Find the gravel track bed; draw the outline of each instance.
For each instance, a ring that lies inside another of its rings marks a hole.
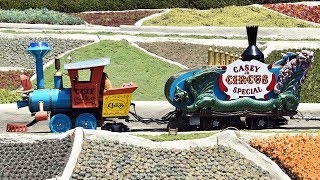
[[[147,50],[148,51],[157,55],[173,61],[177,62],[190,68],[199,68],[197,67],[203,66],[207,64],[208,56],[208,50],[211,46],[214,50],[216,47],[219,51],[221,50],[229,52],[229,54],[236,54],[241,55],[245,48],[231,47],[225,47],[204,45],[175,42],[156,42],[148,43],[136,42],[137,45]]]
[[[266,171],[255,165],[233,149],[224,146],[202,147],[195,147],[187,150],[171,149],[165,149],[147,148],[121,143],[117,141],[97,140],[85,140],[83,146],[83,148],[74,171],[72,175],[72,179],[156,179],[271,179],[271,175]]]
[[[44,64],[53,59],[60,54],[73,49],[92,42],[93,41],[79,40],[72,39],[48,38],[33,38],[35,37],[12,38],[0,37],[0,51],[2,52],[0,55],[0,67],[18,67],[31,69],[29,68],[35,68],[35,58],[26,51],[26,50],[31,42],[35,42],[42,41],[47,42],[51,50],[44,58],[43,61]]]
[[[53,178],[61,175],[67,162],[72,149],[72,137],[67,137],[62,139],[57,139],[39,140],[35,142],[31,143],[26,143],[10,141],[10,139],[0,139],[0,179],[44,179]]]

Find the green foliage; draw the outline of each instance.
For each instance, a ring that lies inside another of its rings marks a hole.
[[[166,134],[156,135],[158,136],[150,135],[136,135],[138,136],[158,142],[166,141],[183,140],[187,140],[196,139],[205,138],[213,135],[217,133],[215,132],[210,132],[208,133],[200,133],[182,134],[172,135]]]
[[[4,89],[0,89],[0,104],[14,103],[19,100],[21,100],[21,94],[19,94],[12,90]]]
[[[46,8],[57,11],[64,12],[78,12],[89,11],[112,10],[123,10],[134,9],[173,8],[189,8],[206,9],[223,7],[233,5],[265,4],[268,3],[295,2],[298,2],[302,0],[155,0],[138,0],[140,1],[132,0],[68,0],[14,0],[16,1],[8,0],[0,0],[0,7],[5,10],[12,9],[18,9],[22,10],[32,8]]]
[[[316,50],[311,50],[315,53],[314,62],[311,68],[308,73],[308,75],[303,85],[302,84],[301,98],[300,102],[305,103],[320,103],[320,58],[316,55],[320,55],[320,49],[314,49]],[[280,59],[281,59],[281,53],[290,52],[294,52],[301,51],[301,49],[287,49],[285,50],[276,50],[269,54],[266,60],[266,63],[273,63]]]
[[[46,9],[47,8],[43,8],[41,9],[27,9],[23,11],[18,10],[14,9],[10,10],[0,10],[0,22],[11,23],[20,23],[39,24],[50,24],[69,25],[84,24],[84,22],[81,18],[58,12]]]
[[[101,41],[101,42],[82,48],[72,52],[72,62],[80,61],[105,57],[110,57],[110,65],[105,68],[105,72],[107,72],[110,80],[111,80],[113,87],[121,87],[123,83],[134,82],[140,87],[134,92],[133,100],[165,100],[164,91],[164,87],[165,83],[170,76],[182,70],[174,65],[162,61],[146,54],[142,51],[132,46],[127,41]],[[53,87],[53,76],[55,72],[54,65],[52,65],[44,70],[45,78],[45,87],[49,88]],[[70,87],[70,80],[66,70],[62,70],[63,76],[64,87]],[[66,59],[67,55],[61,59],[61,68],[66,63],[70,62]]]
[[[206,26],[241,27],[249,25],[257,25],[261,27],[315,27],[307,23],[290,18],[282,16],[278,14],[261,8],[250,6],[243,7],[237,6],[229,6],[224,8],[212,9],[207,11],[203,11],[194,9],[174,9],[167,13],[144,22],[144,25],[155,26]]]

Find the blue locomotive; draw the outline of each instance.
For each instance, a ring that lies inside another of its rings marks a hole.
[[[46,42],[36,42],[30,44],[27,50],[35,57],[36,63],[37,89],[33,89],[29,77],[25,75],[20,75],[23,90],[19,92],[23,94],[23,100],[17,102],[18,108],[29,107],[30,112],[35,115],[35,120],[26,126],[29,126],[39,121],[50,119],[49,125],[52,132],[64,132],[74,127],[82,127],[88,129],[96,129],[97,126],[101,126],[106,118],[110,118],[114,117],[121,118],[127,118],[131,102],[132,94],[138,87],[133,83],[124,84],[123,87],[117,88],[106,87],[109,81],[106,75],[103,71],[105,66],[111,63],[109,58],[97,59],[66,64],[64,66],[70,76],[71,88],[63,88],[62,75],[58,70],[60,69],[60,61],[56,58],[56,67],[57,71],[54,76],[54,89],[45,89],[44,84],[43,65],[42,58],[51,50]],[[7,131],[13,131],[26,130],[26,127],[20,127],[17,125],[12,124],[7,126]],[[88,77],[82,77],[85,70],[90,74]]]

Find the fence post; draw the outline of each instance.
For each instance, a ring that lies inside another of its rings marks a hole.
[[[226,52],[224,54],[225,58],[224,56],[225,62],[224,66],[225,65],[228,65],[229,63],[229,54],[230,53]]]
[[[219,57],[219,52],[216,48],[214,51],[214,64],[215,66],[219,65],[219,59],[218,61]]]
[[[224,52],[221,50],[219,53],[220,65],[225,65],[224,56]]]
[[[229,64],[233,63],[235,61],[235,57],[234,54],[230,54],[230,57]]]
[[[212,61],[213,55],[213,49],[210,47],[208,50],[208,60],[207,64],[208,66],[212,66],[213,64],[213,59]]]

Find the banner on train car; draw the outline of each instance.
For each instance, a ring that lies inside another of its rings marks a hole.
[[[105,117],[111,117],[128,116],[129,111],[132,97],[132,93],[125,93],[127,94],[123,94],[105,95],[103,98],[103,109],[102,116]]]
[[[227,98],[229,100],[236,99],[240,97],[253,96],[257,99],[267,99],[267,94],[274,88],[275,80],[275,75],[268,70],[272,67],[257,60],[245,61],[238,60],[227,66],[226,65],[226,70],[219,78],[219,87],[224,93],[228,95]]]

